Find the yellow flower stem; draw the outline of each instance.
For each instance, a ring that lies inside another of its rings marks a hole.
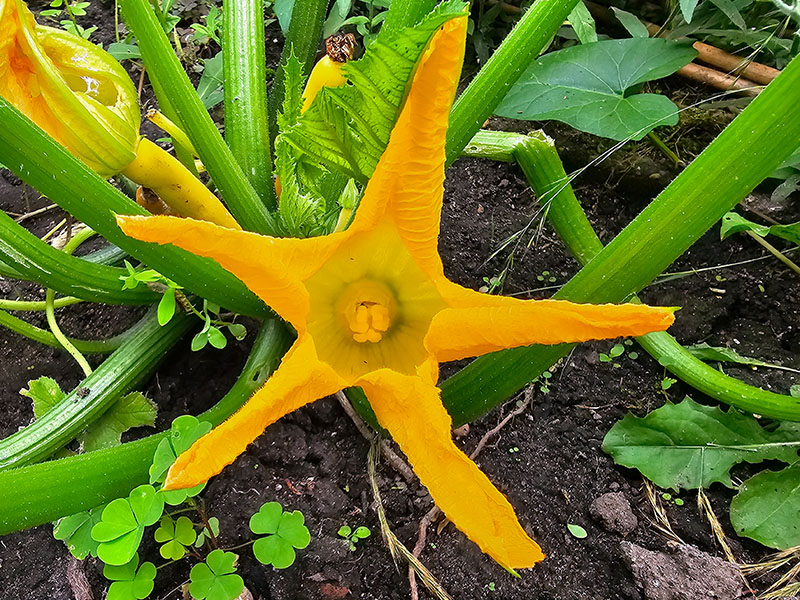
[[[179,215],[209,222],[225,227],[240,230],[241,228],[219,199],[182,164],[176,159],[146,138],[142,138],[138,146],[136,158],[123,170],[123,174],[139,184],[152,190]]]
[[[185,132],[180,127],[161,112],[152,108],[146,115],[147,119],[164,131],[169,134],[175,145],[180,146],[195,157],[199,156]]]

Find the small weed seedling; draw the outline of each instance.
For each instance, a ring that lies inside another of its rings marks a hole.
[[[630,346],[633,344],[632,340],[625,340],[625,342],[616,344],[612,347],[608,353],[599,353],[599,359],[601,362],[612,363],[613,368],[619,368],[622,366],[613,359],[615,359],[623,355],[626,351],[626,346]],[[632,360],[638,359],[638,353],[635,351],[629,351],[626,356]]]
[[[352,552],[357,549],[357,545],[360,540],[367,538],[371,535],[370,529],[364,526],[359,526],[353,531],[350,526],[344,525],[338,530],[337,534],[342,537],[344,542]]]

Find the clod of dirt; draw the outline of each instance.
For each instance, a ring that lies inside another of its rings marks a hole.
[[[593,501],[589,510],[591,517],[599,523],[606,531],[626,536],[633,532],[638,525],[638,520],[632,510],[629,502],[622,492],[610,492],[600,496]]]
[[[737,567],[721,559],[707,554],[692,546],[686,545],[680,546],[674,554],[651,551],[629,542],[622,542],[621,547],[623,558],[631,571],[637,585],[643,590],[646,600],[738,600],[743,592],[742,581]]]

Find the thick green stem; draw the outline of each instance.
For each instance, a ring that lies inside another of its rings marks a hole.
[[[400,29],[407,27],[411,27],[418,22],[436,6],[436,0],[393,0],[390,6],[383,24],[383,28]]]
[[[645,286],[686,250],[776,168],[795,151],[800,134],[800,60],[794,59],[783,71],[646,209],[559,291],[554,297],[580,302],[621,302]],[[550,347],[534,346],[493,353],[476,360],[442,384],[443,398],[457,425],[470,421],[521,389],[569,351],[570,344]]]
[[[579,262],[584,265],[602,251],[603,245],[591,226],[574,193],[552,140],[538,132],[529,136],[514,148],[514,155],[538,197],[556,231]],[[664,367],[679,378],[705,394],[737,408],[772,418],[796,421],[800,420],[800,398],[778,394],[746,384],[717,370],[698,359],[686,350],[667,332],[656,332],[636,338],[640,345]]]
[[[175,342],[196,322],[192,317],[178,312],[166,326],[159,326],[154,309],[145,323],[117,350],[77,387],[48,412],[30,425],[0,441],[0,470],[26,465],[43,460],[70,441],[83,429],[100,415],[124,393],[146,378]]]
[[[60,348],[61,344],[51,332],[35,326],[0,309],[0,325],[9,329],[34,341],[53,347]],[[114,337],[102,340],[85,340],[68,337],[67,339],[82,353],[96,353],[100,354],[109,353],[120,347],[131,334],[131,329]]]
[[[22,279],[32,281],[63,294],[74,296],[91,301],[115,304],[145,304],[155,302],[159,296],[146,288],[139,288],[132,290],[123,290],[119,277],[127,273],[124,269],[96,264],[65,254],[39,239],[13,220],[4,212],[0,211],[0,260]]]
[[[544,50],[576,4],[578,0],[537,0],[526,12],[465,90],[457,99],[451,111],[447,142],[447,164],[451,164],[460,154],[463,149],[493,113],[495,109],[532,61]]]
[[[277,113],[283,110],[285,87],[284,69],[292,51],[302,66],[302,71],[305,76],[309,75],[313,66],[319,45],[328,4],[328,0],[304,0],[294,3],[289,29],[285,39],[280,63],[274,77],[268,100],[269,131],[273,142],[278,133],[277,122]]]
[[[224,14],[223,46],[225,109],[225,139],[239,164],[258,194],[269,208],[273,209],[277,206],[272,179],[267,109],[265,43],[264,24],[264,5],[262,0],[225,0],[223,4]]]
[[[27,183],[115,245],[194,293],[238,313],[264,317],[268,312],[261,301],[236,278],[213,261],[172,247],[143,243],[124,235],[115,222],[114,214],[147,214],[147,212],[102,179],[4,100],[0,100],[0,161]],[[58,289],[54,282],[47,282],[48,286]],[[61,261],[66,258],[58,253]]]
[[[0,472],[0,535],[46,523],[61,517],[87,509],[126,495],[135,487],[148,481],[148,472],[157,444],[168,435],[164,432],[113,448]],[[234,412],[258,389],[278,365],[290,342],[290,337],[284,324],[276,319],[265,319],[243,371],[231,389],[214,407],[199,417],[217,425]]]
[[[232,214],[244,228],[261,233],[274,234],[279,232],[275,220],[250,183],[217,129],[182,67],[147,0],[119,0],[126,21],[135,35],[150,77],[157,81],[164,94],[168,95],[181,125],[189,137]]]

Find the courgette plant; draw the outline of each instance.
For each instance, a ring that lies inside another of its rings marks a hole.
[[[437,29],[463,9],[452,1],[435,8],[430,0],[394,0],[378,37],[347,73],[350,86],[324,89],[301,117],[301,91],[319,41],[326,2],[315,0],[296,3],[281,62],[266,103],[262,4],[256,0],[226,1],[224,35],[226,138],[222,138],[182,68],[155,14],[145,0],[120,0],[123,15],[136,38],[162,110],[186,135],[234,220],[245,229],[260,234],[310,236],[327,233],[336,228],[342,210],[353,210],[353,193],[368,183],[388,142],[421,55]],[[275,369],[293,334],[240,280],[214,262],[175,248],[147,244],[122,234],[114,215],[144,215],[141,208],[16,110],[9,102],[0,98],[0,162],[115,246],[79,259],[53,250],[9,219],[0,217],[0,274],[39,283],[64,297],[48,299],[50,308],[77,300],[129,304],[163,303],[162,296],[141,285],[122,292],[120,281],[132,273],[115,265],[123,254],[152,268],[190,296],[263,321],[245,371],[225,397],[201,418],[215,426],[235,411]],[[644,287],[795,151],[800,134],[800,63],[796,58],[662,194],[603,249],[578,205],[549,215],[584,266],[556,296],[579,302],[623,302]],[[88,388],[91,396],[76,404],[69,394],[34,423],[0,443],[0,534],[40,524],[124,497],[148,480],[148,469],[164,433],[101,450],[43,462],[103,414],[110,405],[151,371],[157,359],[192,326],[191,318],[178,314],[162,326],[156,310],[133,330],[112,341],[70,340],[0,312],[0,323],[41,342],[73,347],[79,352],[113,352],[72,394]],[[549,200],[569,192],[560,165],[536,137],[499,141],[479,129],[573,9],[575,0],[540,0],[534,3],[453,105],[447,137],[448,164],[464,153],[518,161],[538,193]],[[534,380],[568,352],[570,345],[528,346],[485,355],[442,383],[442,399],[456,426],[476,419]],[[706,369],[665,333],[643,339],[643,346],[676,375],[737,408],[784,420],[800,420],[799,399],[754,389]],[[351,400],[370,423],[377,422],[359,389],[350,389]],[[282,187],[278,206],[270,178],[273,163]],[[228,218],[214,205],[212,220]],[[570,228],[581,235],[565,236]]]

